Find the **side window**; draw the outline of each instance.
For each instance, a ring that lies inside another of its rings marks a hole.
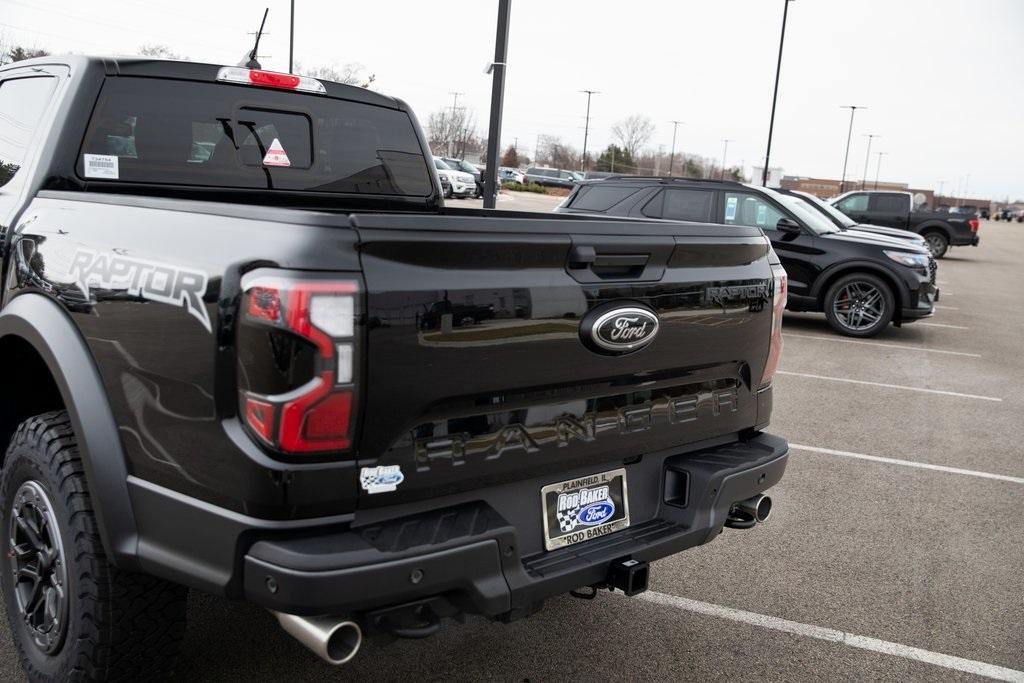
[[[847,197],[840,201],[837,206],[840,210],[846,213],[855,212],[863,212],[868,210],[869,199],[867,194],[855,194]]]
[[[711,210],[713,193],[709,190],[667,189],[665,193],[662,217],[667,219],[687,221],[706,222],[711,221]]]
[[[745,193],[725,192],[722,217],[722,222],[731,225],[742,225],[771,230],[776,229],[776,223],[786,215],[777,209],[759,196]]]
[[[609,209],[631,196],[638,190],[634,187],[608,186],[600,185],[587,186],[579,193],[572,205],[573,209],[601,212]]]
[[[872,211],[891,213],[899,213],[909,210],[909,202],[907,196],[896,194],[877,194],[870,197],[870,207]]]
[[[573,175],[570,172],[566,171],[560,171],[557,176],[561,179],[569,179],[569,180],[573,179]]]
[[[6,185],[16,174],[24,162],[32,137],[43,116],[56,86],[57,79],[52,77],[29,77],[12,79],[0,83],[0,187]]]

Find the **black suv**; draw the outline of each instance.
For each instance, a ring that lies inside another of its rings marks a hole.
[[[788,310],[824,312],[831,326],[845,336],[868,337],[875,335],[892,322],[897,326],[932,315],[939,293],[934,281],[933,261],[928,250],[901,238],[841,228],[800,199],[765,188],[735,182],[656,177],[619,176],[581,183],[556,211],[562,212],[651,218],[760,227],[771,242],[789,276]]]

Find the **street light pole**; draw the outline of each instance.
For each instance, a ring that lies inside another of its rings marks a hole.
[[[724,146],[723,153],[723,157],[720,177],[723,181],[724,179],[725,168],[728,143],[732,140],[728,139],[723,139]]]
[[[866,178],[868,171],[871,145],[873,138],[882,136],[875,134],[867,134],[868,142],[863,175],[862,179],[861,190],[866,189]]]
[[[676,139],[677,128],[679,124],[684,123],[680,121],[674,120],[670,121],[673,125],[673,133],[671,151],[670,155],[670,159],[669,176],[671,177],[673,174]]]
[[[876,176],[874,184],[874,190],[878,190],[878,185],[880,170],[881,161],[883,156],[887,154],[887,152],[878,152],[878,157],[876,169]]]
[[[505,76],[507,61],[510,9],[510,0],[499,0],[496,33],[495,54],[492,66],[492,87],[490,115],[484,184],[485,188],[483,202],[485,208],[495,208],[498,190],[497,179],[499,159]]]
[[[294,25],[295,1],[291,0],[290,5],[290,19],[289,42],[289,51],[288,72],[293,73],[294,38]]]
[[[841,181],[839,191],[841,194],[845,189],[845,181],[850,145],[852,134],[852,129],[854,116],[856,109],[867,109],[865,107],[854,105],[841,105],[841,108],[849,108],[851,112],[845,156]]]
[[[599,91],[587,90],[582,90],[578,92],[587,94],[587,104],[585,124],[585,131],[581,164],[581,171],[586,171],[587,147],[588,141],[591,98],[593,94],[599,94]]]
[[[777,98],[780,76],[787,16],[788,12],[788,4],[793,0],[783,0],[784,8],[780,38],[780,44],[778,54],[777,66],[771,111],[765,162],[762,175],[762,186],[767,186],[767,181],[769,165]]]

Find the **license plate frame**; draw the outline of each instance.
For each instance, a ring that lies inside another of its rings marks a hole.
[[[545,549],[549,551],[588,541],[630,527],[626,468],[616,469],[549,484],[541,488],[541,502],[543,517],[543,530]]]

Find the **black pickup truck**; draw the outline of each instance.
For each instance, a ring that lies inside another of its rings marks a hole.
[[[766,491],[783,477],[788,449],[783,439],[767,434],[786,294],[786,275],[759,228],[446,208],[423,134],[405,103],[371,91],[287,74],[185,62],[48,56],[0,68],[0,239],[2,263],[0,438],[3,444],[0,581],[13,640],[31,680],[144,679],[169,671],[182,633],[188,587],[251,602],[272,610],[284,628],[330,663],[348,662],[366,635],[421,637],[467,612],[505,621],[528,615],[551,595],[607,588],[633,594],[647,587],[648,562],[715,539],[724,527],[752,528],[771,512]],[[482,309],[489,313],[465,326],[450,311]],[[423,325],[424,310],[437,310],[439,319]]]
[[[846,192],[830,201],[834,206],[858,223],[908,230],[922,235],[934,257],[938,259],[944,257],[950,246],[978,246],[980,239],[978,233],[980,222],[973,214],[952,214],[947,212],[927,211],[916,208],[913,194],[909,192],[863,191]]]

